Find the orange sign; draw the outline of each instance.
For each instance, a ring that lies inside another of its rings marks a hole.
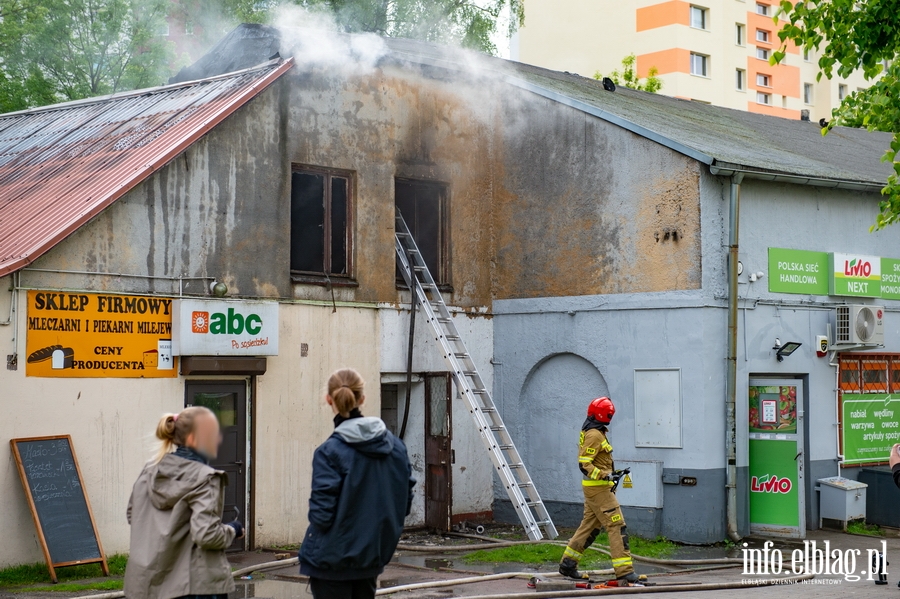
[[[40,291],[28,291],[26,351],[26,375],[44,377],[101,377],[147,378],[176,377],[175,359],[172,355],[172,300],[168,298]]]

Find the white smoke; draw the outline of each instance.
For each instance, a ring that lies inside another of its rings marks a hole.
[[[381,59],[389,52],[383,39],[376,34],[364,33],[350,35],[341,33],[332,15],[324,12],[313,12],[304,8],[292,5],[281,5],[275,11],[271,24],[281,32],[282,54],[292,56],[299,66],[319,67],[339,70],[345,74],[362,74],[373,71]]]

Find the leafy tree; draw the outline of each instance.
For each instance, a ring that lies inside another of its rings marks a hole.
[[[658,69],[655,67],[651,67],[648,72],[648,77],[642,81],[637,75],[635,69],[636,57],[634,53],[623,58],[621,62],[623,69],[621,74],[617,68],[607,75],[616,85],[620,85],[632,89],[654,93],[660,91],[663,85],[663,81],[658,76]],[[604,76],[598,70],[593,77],[597,80],[601,80]]]
[[[882,160],[893,162],[893,171],[882,191],[883,197],[873,230],[900,222],[900,162],[896,159],[900,148],[900,63],[895,62],[900,46],[900,27],[898,23],[900,0],[836,0],[792,3],[782,0],[776,20],[782,15],[788,20],[778,33],[783,42],[791,41],[805,49],[820,51],[818,79],[823,76],[830,79],[835,73],[841,77],[847,77],[856,70],[862,70],[865,78],[874,81],[869,88],[849,94],[832,113],[832,119],[823,130],[823,135],[836,126],[860,127],[894,133],[894,137]],[[787,50],[783,47],[770,58],[773,64],[784,60]]]
[[[439,43],[449,43],[494,54],[498,51],[491,38],[498,30],[498,23],[506,10],[510,16],[506,34],[511,35],[524,21],[524,0],[287,0],[291,3],[314,12],[322,12],[332,15],[338,27],[347,32],[369,32],[388,37],[404,37]],[[278,0],[222,0],[227,11],[243,22],[269,22],[279,4]]]
[[[169,44],[158,34],[170,7],[167,0],[0,0],[0,109],[6,111],[67,100],[73,100],[163,83],[168,75],[172,54]]]

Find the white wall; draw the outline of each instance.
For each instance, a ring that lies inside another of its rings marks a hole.
[[[452,509],[454,514],[469,514],[485,512],[492,509],[492,485],[493,467],[465,403],[454,387],[452,405],[452,446],[456,454],[452,477],[453,490]],[[406,373],[409,330],[409,309],[405,309],[397,306],[384,306],[379,310],[381,323],[381,373]],[[493,353],[493,320],[483,313],[454,313],[454,321],[489,390],[493,389],[493,368],[490,361]],[[414,510],[417,519],[411,517],[407,524],[421,524],[424,520],[424,500],[421,495],[424,491],[424,392],[422,383],[413,387],[410,416],[405,440],[420,482],[416,487]],[[413,369],[414,373],[449,371],[433,332],[420,309],[416,317]],[[405,389],[401,384],[401,393],[397,402],[402,404],[405,394]],[[402,405],[398,417],[402,418]]]

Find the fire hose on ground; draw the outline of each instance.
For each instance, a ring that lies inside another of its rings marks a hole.
[[[471,599],[513,599],[528,598],[537,599],[562,597],[587,597],[614,594],[647,593],[741,589],[748,589],[747,585],[741,582],[718,583],[680,584],[676,585],[573,590],[567,591],[537,592],[533,591],[468,597]],[[448,533],[453,536],[485,541],[479,544],[444,546],[399,544],[397,550],[430,553],[462,552],[522,545],[549,544],[564,547],[565,541],[505,541],[484,536],[459,533]],[[536,572],[510,572],[438,581],[424,582],[379,589],[376,594],[380,596],[422,589],[448,587],[514,578],[532,578]],[[734,567],[743,563],[741,559],[731,558],[677,560],[653,558],[632,554],[635,560],[655,565],[668,566],[700,565],[711,567],[698,569],[695,571]],[[249,574],[299,564],[296,557],[249,566],[232,572],[234,579]],[[753,586],[767,586],[777,584],[789,584],[811,579],[814,575],[798,576],[755,581]],[[79,597],[78,599],[124,599],[125,593],[121,591]],[[590,550],[609,556],[608,548],[601,546],[590,546]],[[610,575],[614,570],[597,570],[589,573],[597,575]],[[559,577],[556,573],[541,574],[548,577]]]

